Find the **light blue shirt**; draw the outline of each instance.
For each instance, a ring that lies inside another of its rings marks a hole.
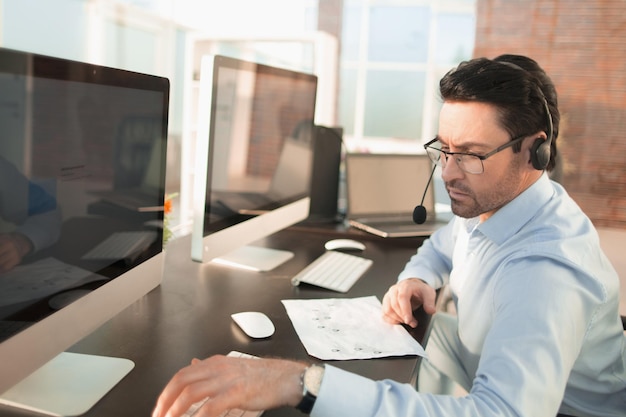
[[[449,283],[457,308],[459,337],[464,349],[464,368],[475,378],[468,396],[460,398],[419,393],[410,385],[387,380],[377,382],[328,366],[312,416],[316,417],[331,416],[501,416],[553,417],[559,412],[580,416],[626,416],[626,341],[618,311],[619,278],[600,248],[598,236],[591,222],[559,184],[552,182],[545,173],[537,182],[483,223],[475,219],[456,218],[425,241],[400,274],[399,280],[417,276],[437,288]]]

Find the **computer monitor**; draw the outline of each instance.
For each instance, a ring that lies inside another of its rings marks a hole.
[[[63,352],[160,284],[163,270],[162,237],[166,140],[168,119],[169,81],[165,78],[0,48],[0,403],[58,415],[77,415],[86,411],[135,365],[124,358],[109,358]],[[80,371],[87,372],[81,380]]]
[[[224,56],[203,56],[201,67],[194,189],[191,259],[200,262],[213,261],[255,270],[271,270],[294,255],[289,251],[247,245],[306,218],[309,213],[317,76],[310,74],[251,62]]]

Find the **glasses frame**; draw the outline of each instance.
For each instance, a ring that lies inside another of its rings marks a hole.
[[[508,142],[485,154],[481,155],[469,152],[451,152],[434,147],[432,144],[436,142],[440,142],[438,138],[433,139],[424,145],[424,148],[432,161],[437,165],[444,167],[449,157],[453,155],[470,156],[478,158],[481,163],[481,172],[469,172],[456,160],[457,164],[461,170],[469,174],[478,175],[484,173],[484,166],[483,161],[496,154],[520,142],[531,135],[527,134],[523,134],[513,138]],[[429,148],[445,155],[445,162],[441,162],[441,157],[436,160],[430,157]]]

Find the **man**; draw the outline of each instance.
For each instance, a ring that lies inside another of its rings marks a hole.
[[[434,162],[440,164],[455,218],[422,245],[384,297],[382,310],[386,321],[416,326],[412,311],[422,304],[428,313],[435,313],[435,290],[449,283],[458,315],[435,314],[427,346],[429,357],[420,370],[419,389],[391,381],[372,381],[327,365],[323,371],[305,364],[274,359],[238,360],[219,356],[197,362],[179,372],[166,387],[158,401],[153,417],[181,415],[193,402],[210,395],[201,416],[214,416],[225,408],[264,409],[287,405],[305,408],[314,400],[303,394],[300,381],[316,395],[311,416],[554,416],[560,413],[577,416],[624,416],[626,412],[626,343],[618,312],[618,277],[600,249],[597,235],[591,223],[560,185],[550,181],[546,172],[554,167],[559,120],[555,87],[535,61],[522,56],[504,55],[492,60],[482,58],[465,62],[445,75],[439,86],[443,100],[437,137],[425,146]],[[462,398],[443,394],[453,379],[469,392]]]

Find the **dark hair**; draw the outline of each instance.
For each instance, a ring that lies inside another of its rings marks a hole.
[[[501,125],[513,138],[541,130],[550,135],[549,116],[553,122],[550,160],[546,168],[550,172],[554,167],[557,153],[556,140],[558,136],[560,116],[555,86],[543,69],[532,59],[522,55],[501,55],[494,59],[478,58],[463,62],[446,74],[440,81],[440,93],[443,101],[475,101],[495,105],[499,112]],[[521,144],[512,146],[515,152],[519,152],[521,148]],[[549,115],[546,111],[545,102],[548,103]]]

